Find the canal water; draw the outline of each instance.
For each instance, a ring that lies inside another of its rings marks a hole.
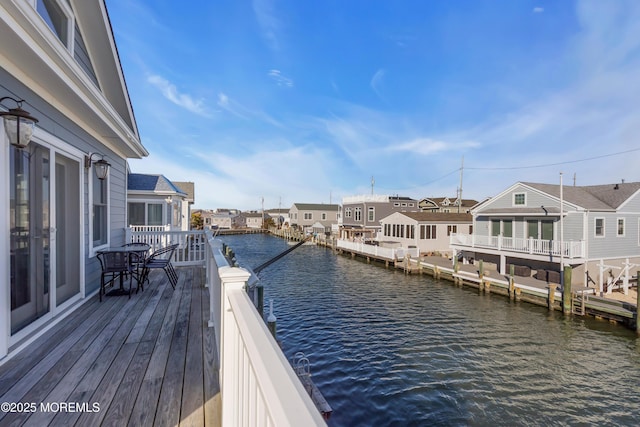
[[[333,409],[329,426],[544,426],[555,425],[640,426],[640,342],[631,330],[590,318],[568,318],[527,303],[512,303],[506,297],[481,295],[475,289],[454,287],[451,283],[424,276],[411,275],[337,255],[329,249],[305,245],[264,269],[259,276],[265,288],[265,302],[273,298],[279,336],[288,359],[300,350],[310,358],[313,379]],[[289,247],[285,241],[268,235],[255,234],[220,238],[233,249],[241,266],[255,267]]]

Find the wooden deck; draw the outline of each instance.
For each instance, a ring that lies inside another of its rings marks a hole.
[[[133,425],[138,426],[210,425],[217,426],[221,424],[218,367],[215,345],[214,329],[207,327],[209,307],[208,290],[204,288],[204,269],[200,267],[178,268],[179,282],[174,292],[163,270],[152,272],[144,291],[132,296],[105,297],[100,304],[97,295],[28,347],[0,367],[0,402],[12,403],[17,412],[0,412],[0,425],[111,426]],[[76,405],[65,408],[65,404]]]

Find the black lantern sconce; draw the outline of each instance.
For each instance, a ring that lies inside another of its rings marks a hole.
[[[97,153],[91,153],[87,156],[85,156],[85,168],[89,169],[93,163],[95,169],[95,173],[98,179],[103,180],[107,177],[109,171],[109,167],[111,166],[108,162],[104,160],[104,155]],[[100,160],[93,160],[93,156],[101,156]]]
[[[16,108],[12,108],[5,112],[0,112],[0,116],[3,118],[5,131],[9,139],[10,144],[20,149],[26,148],[31,140],[34,130],[35,124],[39,120],[31,116],[29,112],[22,109],[21,107],[24,100],[18,100],[12,97],[7,96],[0,98],[0,104],[6,100],[11,100],[16,103]]]

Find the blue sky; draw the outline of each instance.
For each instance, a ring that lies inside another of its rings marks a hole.
[[[344,195],[370,194],[373,175],[375,194],[397,194],[417,198],[455,195],[459,185],[461,161],[464,155],[463,197],[479,199],[495,195],[517,181],[558,183],[562,171],[565,185],[587,185],[640,180],[640,9],[639,1],[530,1],[526,0],[404,1],[193,0],[185,4],[174,0],[106,0],[141,138],[151,156],[129,162],[134,173],[162,173],[171,180],[196,182],[196,207],[258,209],[263,196],[266,209],[296,203],[339,203]]]

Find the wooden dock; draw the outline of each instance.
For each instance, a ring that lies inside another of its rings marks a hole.
[[[447,280],[458,286],[466,286],[478,289],[482,293],[503,295],[515,301],[521,301],[547,307],[551,310],[563,311],[562,295],[559,284],[550,283],[530,277],[502,275],[495,271],[488,271],[480,272],[477,265],[459,265],[457,272],[449,258],[434,256],[396,260],[392,260],[341,248],[333,248],[337,253],[356,258],[362,259],[368,263],[383,263],[387,267],[391,267],[402,270],[407,274],[426,274],[438,279]],[[622,324],[632,329],[636,327],[637,315],[637,305],[596,296],[594,288],[579,287],[572,290],[571,313],[579,315],[590,315],[600,319]],[[318,242],[322,246],[333,247],[325,243]]]
[[[178,268],[179,282],[174,292],[163,270],[152,272],[144,291],[132,296],[107,297],[100,303],[97,295],[0,367],[0,402],[33,404],[34,411],[0,412],[0,425],[135,426],[165,425],[216,426],[221,424],[217,352],[213,328],[208,328],[209,305],[208,292],[204,287],[204,269],[198,266]]]

